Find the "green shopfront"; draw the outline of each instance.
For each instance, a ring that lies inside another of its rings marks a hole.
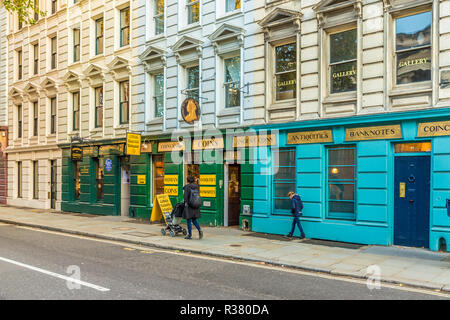
[[[302,197],[304,208],[301,222],[307,237],[312,238],[375,245],[396,245],[428,248],[432,250],[447,249],[450,241],[450,114],[448,109],[433,110],[399,113],[388,115],[355,116],[351,118],[310,121],[255,127],[255,131],[268,129],[278,142],[270,147],[257,148],[253,169],[252,231],[286,235],[290,230],[292,219],[288,191],[295,191]]]

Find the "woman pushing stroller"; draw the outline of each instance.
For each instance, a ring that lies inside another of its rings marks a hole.
[[[199,239],[203,239],[203,233],[197,220],[201,216],[200,211],[201,202],[201,198],[199,194],[199,187],[197,183],[195,183],[195,178],[192,176],[188,176],[187,179],[188,184],[184,186],[183,191],[184,189],[184,201],[185,205],[183,213],[183,218],[187,220],[188,234],[184,239],[192,239],[192,222],[197,229],[199,233]]]

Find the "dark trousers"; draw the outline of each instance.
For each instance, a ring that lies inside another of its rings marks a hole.
[[[293,223],[292,224],[292,228],[290,234],[293,235],[295,230],[295,226],[297,225],[300,231],[302,237],[303,236],[305,235],[301,225],[299,217],[294,217]]]
[[[198,231],[201,231],[200,226],[197,221],[196,218],[191,218],[193,219],[187,219],[188,234],[191,236],[192,234],[192,223],[193,223],[195,227],[196,227]]]

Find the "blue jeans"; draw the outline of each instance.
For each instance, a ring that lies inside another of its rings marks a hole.
[[[293,235],[295,230],[295,226],[297,225],[300,231],[302,237],[303,236],[305,235],[301,225],[299,217],[294,217],[293,223],[292,224],[292,228],[290,234]]]
[[[199,232],[200,230],[201,232],[200,226],[197,221],[196,218],[191,218],[193,219],[187,219],[187,223],[188,231],[189,236],[192,236],[192,226],[191,222],[192,222]]]

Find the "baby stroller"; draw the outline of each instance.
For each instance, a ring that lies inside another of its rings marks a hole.
[[[164,213],[164,219],[166,223],[166,228],[161,229],[161,234],[164,236],[168,230],[169,232],[169,236],[172,237],[176,236],[179,233],[183,233],[183,235],[187,235],[187,230],[179,225],[181,221],[184,208],[184,203],[180,203],[176,204],[171,213]]]

